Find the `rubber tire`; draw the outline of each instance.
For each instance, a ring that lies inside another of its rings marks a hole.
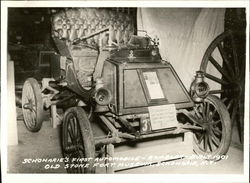
[[[63,119],[62,139],[63,153],[66,146],[67,141],[65,141],[65,135],[67,132],[67,127],[68,125],[66,120],[68,115],[71,113],[73,113],[78,120],[77,121],[79,122],[80,130],[82,136],[82,140],[84,144],[84,149],[85,157],[83,158],[93,158],[89,161],[88,162],[90,166],[89,167],[84,169],[84,173],[95,173],[95,168],[93,167],[94,163],[95,153],[95,143],[93,134],[91,126],[86,114],[86,113],[83,108],[79,107],[70,107],[65,113]]]
[[[28,84],[30,84],[32,88],[34,94],[36,105],[36,122],[34,127],[31,127],[28,122],[28,119],[23,115],[24,118],[24,122],[28,130],[32,132],[38,132],[41,128],[42,124],[44,120],[44,115],[43,102],[41,89],[39,84],[37,80],[33,78],[28,78],[25,82],[23,86],[22,93],[22,108],[23,114],[25,109],[23,107],[24,100],[25,94],[24,96],[25,90]]]
[[[201,150],[194,140],[193,141],[193,148],[195,153],[197,154],[205,157],[205,159],[209,160],[216,161],[220,160],[220,156],[225,155],[228,151],[231,142],[232,132],[231,121],[229,113],[224,103],[216,96],[212,95],[208,95],[205,101],[209,101],[214,105],[215,105],[220,116],[220,117],[222,124],[222,137],[221,142],[218,148],[213,152],[207,153]]]

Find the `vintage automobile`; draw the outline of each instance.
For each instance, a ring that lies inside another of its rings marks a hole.
[[[51,78],[44,78],[39,82],[33,78],[28,78],[24,84],[22,94],[22,108],[26,127],[33,132],[38,132],[44,120],[44,110],[51,108],[53,122],[62,120],[62,149],[64,157],[69,157],[69,165],[74,158],[87,158],[88,167],[67,168],[68,172],[75,173],[95,173],[94,158],[98,156],[102,149],[110,144],[116,144],[127,141],[138,141],[142,139],[172,134],[178,134],[193,131],[194,150],[197,154],[204,155],[210,160],[219,160],[219,156],[227,153],[231,140],[231,125],[230,116],[224,103],[216,96],[209,94],[209,86],[204,80],[204,72],[198,70],[189,94],[171,64],[161,58],[158,47],[158,40],[150,38],[147,34],[140,36],[134,35],[133,22],[127,14],[117,13],[106,9],[84,8],[77,8],[55,14],[52,21],[52,35],[58,50],[58,59],[52,60],[53,72]],[[95,126],[100,126],[105,135],[97,136],[95,132]],[[63,116],[57,115],[57,108],[63,108],[64,112]]]

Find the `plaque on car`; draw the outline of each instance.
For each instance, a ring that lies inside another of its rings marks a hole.
[[[167,128],[176,127],[178,123],[177,121],[176,114],[176,109],[174,104],[168,104],[168,105],[150,106],[148,107],[152,130],[157,130]]]

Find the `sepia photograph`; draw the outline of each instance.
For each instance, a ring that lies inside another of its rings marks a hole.
[[[205,1],[179,3],[146,1],[134,2],[66,1],[18,1],[5,1],[1,10],[1,167],[4,182],[18,181],[29,182],[65,182],[71,180],[75,182],[190,182],[247,182],[249,174],[249,6],[245,0],[216,3]]]

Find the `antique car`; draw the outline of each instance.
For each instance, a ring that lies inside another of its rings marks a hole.
[[[229,112],[223,102],[216,96],[209,94],[209,87],[205,80],[204,72],[198,70],[191,86],[190,93],[186,89],[171,64],[161,58],[158,47],[158,40],[150,38],[147,34],[141,37],[134,34],[134,23],[127,14],[110,11],[106,9],[84,8],[66,10],[55,14],[52,20],[52,36],[58,51],[58,59],[52,60],[53,71],[51,78],[43,78],[40,82],[33,78],[28,78],[24,84],[22,94],[22,108],[26,127],[33,132],[38,132],[44,120],[44,111],[51,108],[51,112],[53,123],[62,123],[62,149],[64,157],[70,158],[68,164],[73,164],[73,158],[86,158],[88,166],[72,168],[67,168],[68,172],[77,173],[94,173],[95,169],[93,166],[95,157],[99,156],[101,150],[109,145],[129,141],[138,141],[142,139],[172,134],[178,134],[193,131],[194,151],[198,154],[203,155],[209,160],[219,160],[220,156],[227,153],[231,140],[231,124]],[[95,130],[96,126],[100,126],[104,133],[100,136],[96,135]],[[56,110],[63,108],[63,114],[59,115]]]

